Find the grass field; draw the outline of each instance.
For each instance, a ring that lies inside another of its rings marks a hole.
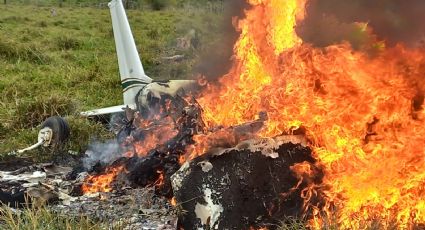
[[[55,7],[56,15],[51,14],[52,7],[45,7],[32,4],[28,5],[19,4],[0,5],[0,155],[33,144],[38,132],[37,128],[46,117],[53,115],[65,116],[70,123],[72,135],[69,150],[82,151],[92,138],[110,138],[110,134],[100,125],[76,116],[80,111],[122,104],[122,95],[109,9],[105,8]],[[145,7],[141,10],[129,10],[128,15],[139,52],[147,74],[155,79],[172,79],[191,78],[191,68],[197,61],[201,50],[216,41],[220,14],[199,8],[170,7],[159,11],[153,11]],[[196,30],[197,47],[184,50],[176,48],[177,38],[183,37],[192,29]],[[163,57],[176,55],[185,54],[185,59],[180,62],[165,61]],[[36,150],[29,154],[36,154]]]

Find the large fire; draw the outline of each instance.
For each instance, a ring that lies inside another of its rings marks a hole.
[[[327,202],[326,209],[315,212],[309,224],[317,228],[330,219],[336,218],[338,223],[346,228],[363,228],[364,224],[377,219],[397,223],[400,228],[410,228],[412,223],[425,223],[425,113],[423,107],[425,84],[425,51],[421,48],[409,49],[401,45],[389,48],[382,46],[373,57],[365,52],[353,50],[349,44],[334,45],[324,48],[315,48],[303,42],[295,32],[296,21],[303,19],[306,2],[301,0],[248,0],[252,7],[246,10],[246,18],[239,20],[237,27],[241,35],[234,48],[234,63],[230,72],[221,78],[219,86],[210,84],[199,101],[204,111],[204,120],[209,127],[220,125],[228,127],[254,120],[260,112],[265,111],[268,115],[267,125],[259,134],[264,137],[271,137],[303,127],[318,161],[325,171],[324,185]],[[295,167],[298,174],[302,167]]]

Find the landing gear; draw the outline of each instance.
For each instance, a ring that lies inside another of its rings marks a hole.
[[[41,129],[39,133],[38,139],[44,139],[45,141],[43,144],[44,147],[54,147],[63,144],[68,138],[70,134],[70,129],[68,124],[62,117],[54,116],[46,119],[43,123],[41,127]]]
[[[42,123],[41,128],[38,134],[38,142],[35,144],[27,148],[18,151],[18,153],[22,153],[27,151],[32,150],[40,146],[51,148],[57,148],[64,144],[68,138],[70,134],[70,129],[68,123],[62,118],[57,116],[53,116],[48,118]]]

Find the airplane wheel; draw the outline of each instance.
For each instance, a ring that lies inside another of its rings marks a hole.
[[[70,135],[70,129],[68,123],[61,117],[57,116],[53,116],[46,119],[41,126],[41,129],[39,133],[39,137],[46,135],[42,132],[49,132],[48,137],[49,137],[45,144],[43,145],[46,147],[54,146],[58,146],[62,144],[67,140]]]

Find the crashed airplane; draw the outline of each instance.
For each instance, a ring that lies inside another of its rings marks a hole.
[[[120,73],[124,104],[116,106],[92,110],[80,113],[85,117],[92,117],[109,115],[123,113],[126,108],[138,111],[143,115],[147,116],[150,111],[154,109],[164,96],[168,98],[174,98],[196,89],[196,81],[190,80],[179,80],[157,81],[146,75],[139,55],[125,11],[122,0],[112,0],[108,5],[110,9],[113,30]],[[70,136],[70,130],[68,125],[64,119],[58,116],[54,116],[46,119],[43,123],[39,132],[37,143],[27,148],[16,151],[20,153],[34,149],[40,146],[48,147],[61,145]]]

